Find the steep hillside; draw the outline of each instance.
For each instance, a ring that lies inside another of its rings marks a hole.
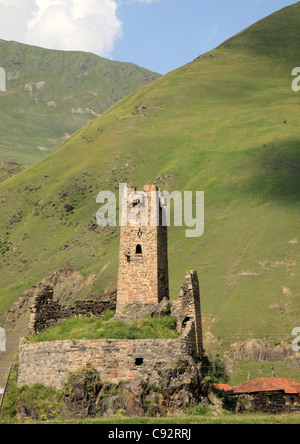
[[[28,166],[43,158],[72,133],[100,115],[116,102],[146,84],[158,78],[159,75],[129,63],[123,63],[107,60],[90,53],[49,50],[17,43],[0,40],[0,66],[6,70],[6,93],[0,93],[0,162],[13,160]]]
[[[251,337],[291,341],[291,329],[298,326],[300,310],[299,235],[300,161],[299,94],[291,90],[291,71],[300,62],[300,2],[265,19],[189,64],[161,78],[121,101],[103,115],[75,134],[44,160],[0,184],[1,279],[0,310],[5,312],[29,286],[68,264],[90,279],[88,294],[116,288],[117,277],[119,229],[95,227],[96,197],[100,190],[116,190],[120,181],[140,186],[157,181],[164,190],[205,190],[205,234],[200,238],[185,238],[185,228],[169,228],[170,281],[172,298],[176,299],[186,270],[198,268],[200,280],[205,331],[216,345],[224,348],[233,342]]]

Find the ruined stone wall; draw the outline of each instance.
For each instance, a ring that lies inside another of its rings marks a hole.
[[[183,334],[187,326],[188,322],[192,320],[194,322],[195,336],[195,348],[197,355],[201,358],[203,354],[203,337],[202,330],[201,307],[199,284],[197,270],[187,271],[185,278],[186,278],[186,283],[181,288],[178,300],[173,305],[171,314],[177,318],[177,330]]]
[[[158,297],[159,301],[165,298],[169,298],[169,284],[168,261],[168,242],[167,227],[160,226],[158,230],[158,243],[157,248],[158,254],[157,252],[158,258]],[[160,208],[160,221],[162,221],[162,213],[165,209]]]
[[[18,386],[40,384],[61,388],[65,382],[69,373],[82,369],[88,364],[95,367],[103,381],[118,383],[122,380],[129,380],[141,377],[154,377],[160,369],[168,367],[179,360],[197,362],[201,359],[203,352],[201,322],[200,297],[197,272],[192,270],[186,274],[186,284],[182,286],[179,298],[173,305],[171,314],[177,318],[177,329],[181,333],[181,337],[177,339],[113,340],[106,339],[45,342],[31,344],[24,341],[20,341]],[[49,288],[38,296],[32,310],[31,327],[32,331],[37,331],[59,320],[78,314],[88,314],[92,313],[101,315],[107,306],[103,306],[103,301],[79,301],[72,307],[61,306],[53,301],[53,291]],[[109,304],[115,304],[114,300]]]
[[[165,368],[169,368],[180,360],[193,360],[193,345],[193,334],[179,339],[161,340],[152,339],[148,340],[71,340],[28,344],[25,340],[20,342],[18,386],[40,384],[61,389],[68,378],[68,373],[83,369],[88,363],[98,371],[102,380],[108,382],[117,383],[123,380],[127,381],[146,376],[150,378],[157,376],[157,370]]]
[[[116,307],[116,293],[112,293],[105,299],[86,301],[76,301],[74,305],[69,305],[63,306],[53,300],[53,290],[50,286],[46,286],[39,294],[36,298],[31,310],[31,314],[29,326],[29,330],[31,334],[37,333],[54,325],[59,322],[79,315],[100,317],[107,311],[114,311]]]

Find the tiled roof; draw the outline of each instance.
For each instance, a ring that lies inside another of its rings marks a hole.
[[[279,391],[283,391],[287,394],[296,394],[294,395],[300,394],[300,383],[289,379],[277,378],[259,378],[252,381],[243,383],[239,385],[232,388],[232,390],[228,390],[232,394],[242,394],[262,392]]]

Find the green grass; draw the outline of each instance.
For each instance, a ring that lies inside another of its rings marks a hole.
[[[174,339],[180,336],[176,330],[176,319],[168,316],[157,318],[153,318],[149,317],[142,320],[135,320],[132,324],[128,325],[122,322],[118,322],[111,320],[115,313],[107,313],[102,318],[98,319],[94,317],[86,317],[82,316],[70,319],[31,337],[27,337],[29,342],[41,342],[72,339],[72,340],[79,339]]]
[[[259,378],[272,378],[273,376],[272,368],[273,368],[278,378],[285,378],[297,381],[299,380],[299,367],[292,362],[274,362],[262,361],[258,362],[252,361],[244,361],[236,360],[234,363],[233,373],[230,378],[229,384],[233,386],[238,385],[248,380],[253,380]]]
[[[15,174],[19,173],[23,169],[19,164],[11,163],[13,164],[5,163],[1,163],[0,161],[0,183],[6,180],[11,177]]]
[[[300,414],[286,415],[267,415],[256,413],[258,414],[241,414],[237,415],[225,414],[218,416],[209,415],[205,416],[190,416],[188,415],[184,417],[174,418],[126,418],[104,419],[104,418],[80,420],[76,421],[63,421],[58,423],[94,424],[109,424],[113,425],[138,424],[157,424],[155,425],[174,424],[183,425],[188,424],[192,425],[203,424],[279,424],[300,424]]]
[[[71,420],[63,419],[43,421],[42,424],[91,424],[126,425],[141,425],[145,424],[164,425],[200,425],[205,424],[209,425],[216,424],[250,424],[248,425],[263,424],[267,425],[276,424],[293,424],[295,425],[300,423],[300,414],[269,415],[257,413],[253,413],[251,414],[223,414],[219,416],[208,415],[202,416],[197,416],[187,415],[182,417],[154,418],[123,418],[119,417],[111,418],[100,418]],[[36,424],[38,423],[29,419],[28,424]]]
[[[4,423],[16,422],[16,416],[22,414],[26,416],[26,411],[28,416],[31,414],[37,421],[46,421],[50,419],[60,417],[60,409],[64,406],[60,400],[61,395],[57,390],[39,385],[36,385],[32,387],[25,386],[21,388],[13,387],[8,395],[6,396],[4,408]]]
[[[235,414],[225,410],[219,415],[212,415],[204,404],[193,405],[179,417],[173,416],[166,418],[161,418],[141,417],[137,418],[124,416],[124,412],[118,412],[114,417],[108,418],[103,417],[78,419],[70,418],[72,412],[65,408],[63,397],[65,393],[70,389],[69,385],[76,380],[76,373],[70,375],[68,382],[62,390],[58,390],[40,385],[17,387],[17,363],[15,363],[9,382],[7,394],[6,394],[0,418],[0,424],[19,424],[22,416],[22,423],[35,424],[109,424],[113,425],[138,424],[176,424],[180,425],[191,424],[299,424],[300,420],[300,414],[288,414],[274,415],[264,414],[257,412],[253,413]]]
[[[157,425],[172,424],[185,425],[192,424],[299,424],[300,420],[300,414],[285,414],[275,415],[263,414],[258,412],[241,414],[234,414],[225,410],[217,416],[210,413],[208,408],[201,404],[198,406],[191,406],[186,413],[182,413],[181,417],[172,416],[165,418],[138,417],[138,418],[124,416],[122,411],[117,413],[114,417],[108,418],[101,417],[93,418],[76,419],[70,417],[71,412],[66,409],[63,400],[64,390],[58,391],[53,388],[45,387],[41,385],[17,387],[16,382],[16,374],[13,370],[13,377],[10,381],[8,391],[4,401],[3,408],[0,419],[0,424],[17,424],[21,423],[30,424],[107,424],[112,425],[141,424],[153,424]],[[69,390],[66,385],[65,390]]]
[[[0,312],[4,313],[26,288],[69,263],[85,277],[95,276],[84,297],[117,287],[119,228],[90,229],[90,221],[94,221],[97,210],[96,197],[100,190],[115,190],[121,181],[138,186],[155,182],[158,175],[167,177],[161,187],[169,191],[178,190],[205,191],[205,232],[201,238],[185,238],[185,227],[170,227],[169,232],[169,259],[171,300],[177,299],[187,269],[198,269],[200,282],[204,332],[211,331],[220,349],[225,350],[232,342],[253,337],[292,341],[291,332],[299,323],[300,310],[299,237],[300,159],[299,94],[291,90],[291,68],[298,66],[300,57],[300,2],[269,17],[210,52],[148,85],[119,102],[86,127],[76,133],[45,159],[0,184],[0,237],[11,247],[0,256]],[[65,203],[71,203],[75,209],[69,214],[64,209]],[[145,107],[144,115],[137,112],[141,105]]]
[[[31,165],[49,154],[63,139],[88,123],[104,112],[112,105],[140,87],[156,79],[159,75],[129,63],[122,63],[108,60],[89,53],[48,50],[18,43],[0,40],[0,52],[1,66],[6,69],[7,83],[7,92],[0,94],[0,161],[7,161],[12,159],[26,166]]]

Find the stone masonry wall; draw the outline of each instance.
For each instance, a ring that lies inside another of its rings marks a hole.
[[[123,195],[122,210],[122,225],[120,235],[120,242],[118,284],[117,313],[119,314],[123,312],[125,307],[129,305],[157,305],[164,297],[169,298],[168,264],[167,245],[167,227],[161,227],[162,209],[160,203],[159,191],[155,185],[146,185],[143,192],[143,196],[136,194],[136,199],[140,199],[138,206],[131,202],[130,196],[132,193],[138,193],[134,187],[128,189],[127,195]],[[142,214],[146,214],[147,226],[138,225],[140,226],[130,225],[127,219],[132,211],[136,211],[137,218]],[[154,219],[157,225],[152,224]]]
[[[28,344],[24,341],[20,341],[18,386],[40,384],[60,389],[66,381],[69,373],[82,369],[89,364],[98,371],[102,380],[108,382],[117,383],[121,381],[132,380],[146,375],[150,378],[155,376],[157,369],[176,365],[176,361],[189,359],[193,362],[192,354],[194,345],[185,337],[181,339],[159,340],[90,340],[72,340]]]
[[[195,342],[195,353],[201,358],[203,354],[203,337],[202,330],[201,307],[199,284],[198,279],[198,275],[196,270],[191,270],[186,273],[186,283],[181,288],[179,298],[174,303],[172,309],[172,315],[177,318],[177,330],[183,334],[190,320],[194,322]]]
[[[268,414],[273,414],[296,413],[300,413],[300,406],[294,406],[286,405],[286,396],[284,391],[271,391],[267,392],[262,392],[254,393],[247,395],[236,395],[232,397],[238,399],[238,407],[242,405],[244,409],[245,403],[252,406],[258,411]]]
[[[61,321],[80,315],[101,317],[106,311],[115,311],[116,305],[116,293],[110,294],[108,298],[98,300],[84,301],[76,301],[74,305],[69,305],[63,306],[53,300],[53,290],[50,286],[46,286],[36,298],[31,310],[31,314],[29,326],[29,330],[31,334],[37,333],[56,324]]]

